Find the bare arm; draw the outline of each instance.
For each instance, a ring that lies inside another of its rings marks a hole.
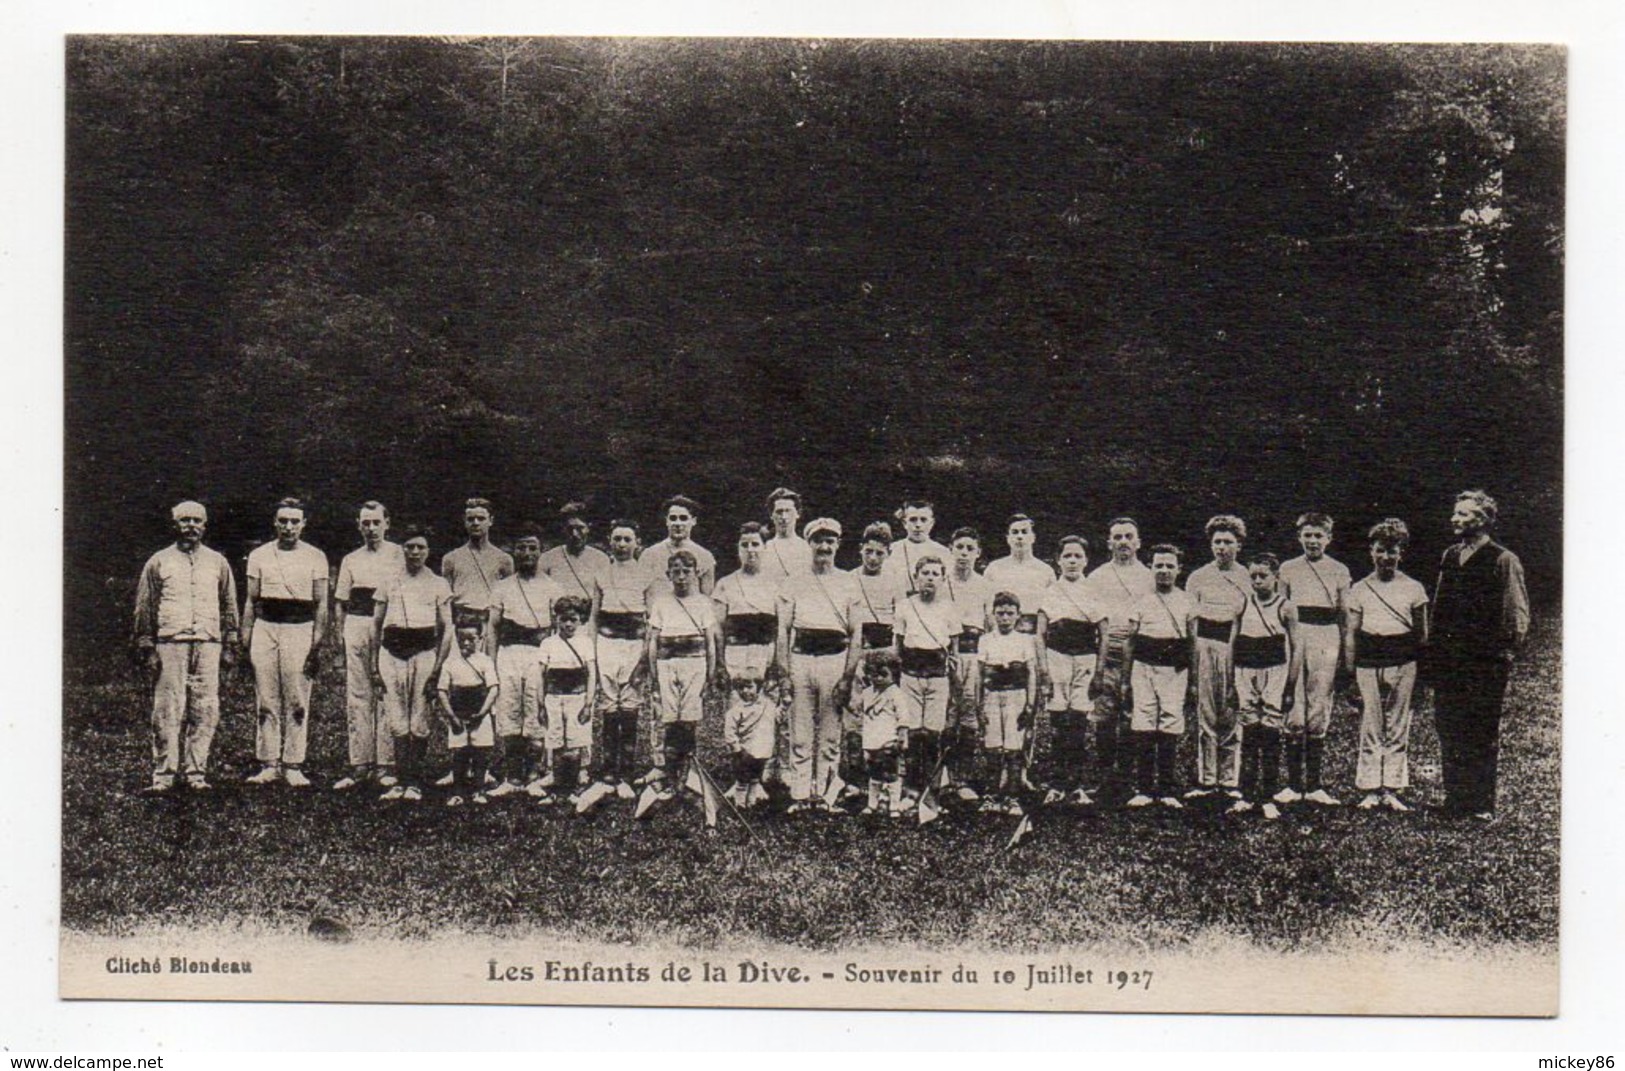
[[[1363,612],[1359,607],[1350,605],[1347,609],[1346,617],[1347,627],[1344,633],[1342,649],[1343,653],[1343,664],[1346,671],[1353,672],[1355,666],[1357,635],[1363,621]]]
[[[251,576],[247,578],[247,594],[244,604],[242,619],[242,644],[246,647],[250,644],[257,616],[257,605],[260,595],[260,582],[259,578]]]

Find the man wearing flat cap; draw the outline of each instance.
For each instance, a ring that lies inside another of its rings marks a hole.
[[[193,790],[206,790],[209,753],[219,718],[219,671],[223,657],[229,666],[234,660],[239,630],[236,585],[226,557],[201,543],[208,519],[204,505],[186,500],[171,509],[176,541],[149,558],[138,582],[133,639],[139,656],[155,682],[152,741],[154,769],[148,794],[164,794],[174,789],[180,776]]]

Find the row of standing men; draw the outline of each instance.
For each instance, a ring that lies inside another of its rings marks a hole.
[[[1327,552],[1333,522],[1313,511],[1298,518],[1299,557],[1243,559],[1246,524],[1223,514],[1206,526],[1213,559],[1177,588],[1181,553],[1163,544],[1142,564],[1138,524],[1123,516],[1108,525],[1108,561],[1087,574],[1088,541],[1063,538],[1056,569],[1035,556],[1033,521],[1018,513],[1005,526],[1010,553],[977,572],[982,540],[967,528],[938,544],[929,502],[904,503],[900,539],[882,522],[861,533],[861,565],[847,574],[833,568],[842,526],[824,517],[798,531],[800,496],[781,487],[768,496],[769,523],[740,531],[738,571],[717,580],[715,557],[691,539],[699,507],[681,495],[662,504],[667,538],[642,549],[635,524],[612,522],[607,553],[589,544],[590,526],[578,504],[563,510],[564,542],[544,552],[539,531],[518,531],[510,554],[491,543],[492,504],[471,498],[463,511],[468,540],[429,570],[427,536],[415,531],[392,543],[384,506],[368,501],[357,513],[362,545],[342,559],[330,601],[327,557],[301,539],[306,511],[295,499],[278,503],[275,540],[250,553],[241,624],[230,566],[201,542],[208,515],[198,502],[175,506],[176,543],[149,559],[138,588],[135,643],[155,675],[153,793],[208,786],[209,745],[219,719],[218,668],[240,644],[250,655],[256,686],[258,782],[303,787],[310,687],[330,630],[344,649],[349,772],[333,785],[345,791],[376,782],[390,798],[418,799],[431,723],[438,705],[460,764],[453,799],[565,793],[590,764],[596,777],[577,805],[628,794],[640,729],[654,728],[655,780],[668,795],[690,757],[707,689],[731,688],[724,729],[743,803],[775,749],[770,697],[786,707],[784,779],[794,809],[828,809],[844,786],[870,781],[870,808],[905,810],[929,785],[945,779],[969,799],[978,785],[996,807],[1026,789],[1035,716],[1046,711],[1054,741],[1042,798],[1090,803],[1092,789],[1121,790],[1131,805],[1179,801],[1172,746],[1183,732],[1187,689],[1195,694],[1198,770],[1188,796],[1225,795],[1237,811],[1295,801],[1335,802],[1320,781],[1338,666],[1354,669],[1363,709],[1356,777],[1362,805],[1401,808],[1417,655],[1429,650],[1450,811],[1493,815],[1496,747],[1507,668],[1528,627],[1528,605],[1517,557],[1489,539],[1496,503],[1482,492],[1463,492],[1450,518],[1459,540],[1442,561],[1429,637],[1427,590],[1397,569],[1409,532],[1391,520],[1371,529],[1372,574],[1359,582]],[[474,785],[476,755],[502,743],[496,788]],[[980,742],[992,767],[978,780],[974,756]],[[1288,775],[1277,784],[1283,743]]]

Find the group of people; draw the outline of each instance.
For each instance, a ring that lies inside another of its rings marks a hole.
[[[1158,542],[1142,562],[1139,524],[1125,516],[1107,524],[1107,561],[1090,571],[1086,537],[1061,537],[1053,566],[1037,556],[1034,520],[1018,512],[1003,530],[1008,553],[982,568],[983,538],[965,526],[938,543],[932,503],[911,499],[895,515],[856,534],[862,564],[848,572],[834,565],[846,529],[827,516],[801,523],[802,497],[783,487],[766,497],[766,520],[740,526],[736,570],[718,579],[716,557],[692,538],[700,507],[682,495],[661,505],[666,537],[646,547],[634,521],[609,521],[603,551],[579,502],[562,510],[563,541],[545,551],[542,533],[525,525],[495,545],[491,502],[471,497],[462,510],[467,539],[432,570],[427,532],[392,532],[384,505],[367,500],[356,515],[361,541],[331,576],[326,555],[302,540],[307,510],[296,498],[277,503],[274,539],[249,554],[241,613],[231,563],[203,543],[208,512],[192,500],[172,508],[176,540],[147,561],[137,589],[134,644],[154,678],[152,794],[208,790],[210,745],[220,717],[219,669],[245,650],[254,671],[257,769],[247,782],[304,789],[311,687],[330,643],[343,647],[349,770],[331,788],[417,802],[430,786],[429,739],[437,724],[446,735],[452,770],[438,781],[452,807],[517,797],[587,812],[619,797],[648,807],[728,781],[727,797],[740,809],[766,803],[771,779],[788,789],[789,810],[903,816],[946,799],[1005,814],[1043,805],[1180,807],[1203,796],[1274,819],[1287,804],[1338,805],[1322,779],[1338,669],[1354,674],[1361,709],[1355,781],[1360,809],[1410,810],[1408,748],[1419,660],[1434,691],[1447,812],[1493,819],[1500,720],[1509,669],[1530,622],[1520,561],[1491,538],[1497,503],[1481,490],[1459,494],[1449,520],[1459,541],[1445,552],[1432,592],[1399,569],[1410,537],[1404,521],[1384,519],[1367,532],[1371,570],[1359,580],[1329,553],[1334,521],[1312,510],[1296,518],[1299,556],[1246,553],[1247,524],[1225,513],[1205,525],[1211,559],[1185,577],[1181,548]],[[720,711],[724,764],[696,760],[699,725]],[[1175,759],[1195,706],[1196,778],[1188,787]],[[1049,754],[1035,758],[1040,718],[1047,719]],[[648,737],[651,766],[639,776],[639,740]]]

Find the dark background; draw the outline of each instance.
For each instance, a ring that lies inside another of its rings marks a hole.
[[[1525,46],[1342,46],[979,42],[122,38],[67,41],[66,634],[70,659],[127,630],[133,576],[168,536],[168,507],[187,496],[210,505],[212,543],[238,560],[269,535],[274,500],[295,491],[313,504],[308,538],[336,559],[354,544],[353,512],[363,497],[438,528],[437,554],[460,539],[460,500],[475,492],[497,500],[498,528],[586,497],[598,519],[630,514],[656,539],[659,499],[682,490],[706,506],[697,535],[731,569],[733,530],[782,481],[855,531],[917,492],[937,500],[940,537],[962,522],[981,526],[996,556],[1003,517],[1017,507],[1036,516],[1044,555],[1065,530],[1101,541],[1110,516],[1133,512],[1150,542],[1175,541],[1202,558],[1201,522],[1220,509],[1247,517],[1255,546],[1290,552],[1295,514],[1316,507],[1339,518],[1339,556],[1364,573],[1363,528],[1389,514],[1412,524],[1411,572],[1430,581],[1455,491],[1483,485],[1502,500],[1502,538],[1525,558],[1536,604],[1553,605],[1561,587],[1564,54]]]

